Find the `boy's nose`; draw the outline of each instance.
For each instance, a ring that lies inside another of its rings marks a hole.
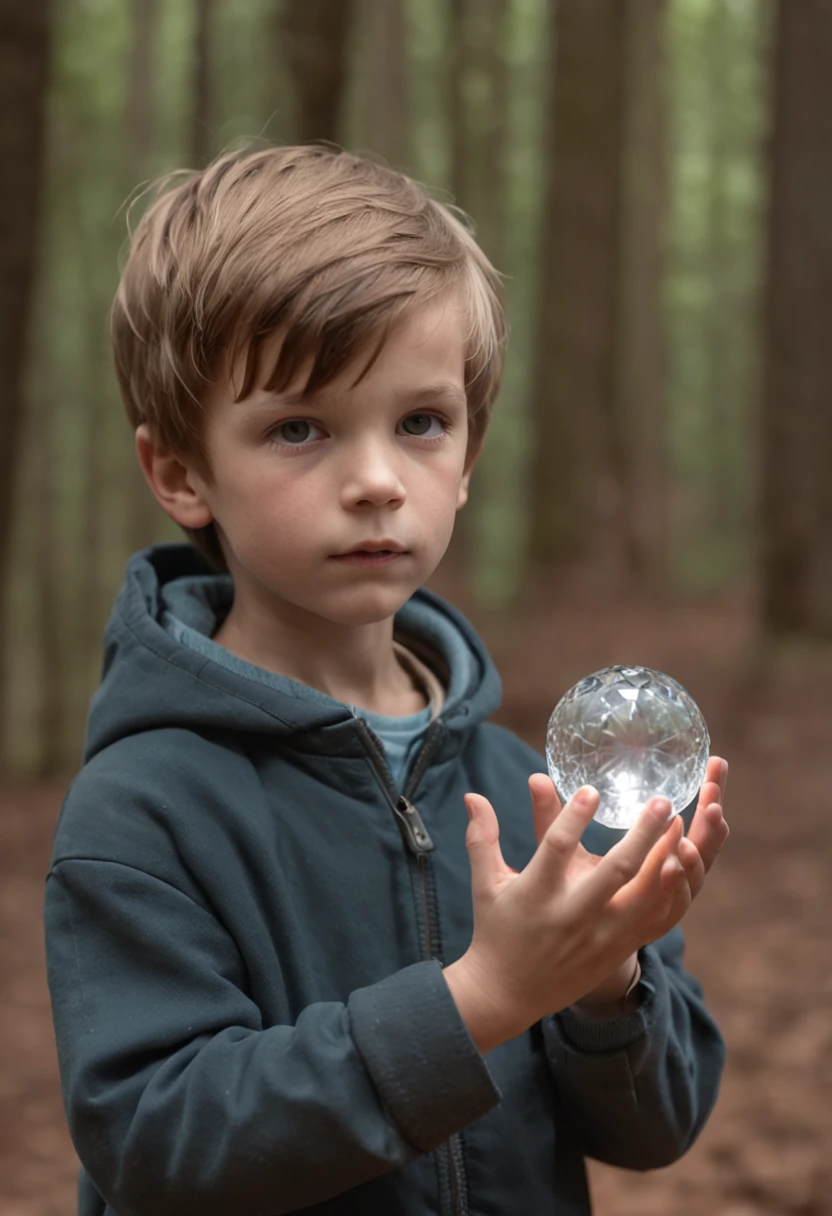
[[[376,506],[402,504],[405,498],[405,489],[402,482],[395,455],[379,443],[354,448],[346,457],[344,478],[342,486],[342,505],[348,509],[367,504]]]

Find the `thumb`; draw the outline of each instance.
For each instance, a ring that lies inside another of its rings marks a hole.
[[[466,842],[472,873],[472,891],[475,896],[491,890],[498,878],[515,873],[504,861],[499,843],[499,826],[496,814],[490,802],[481,795],[470,793],[463,797],[470,820],[466,835]]]

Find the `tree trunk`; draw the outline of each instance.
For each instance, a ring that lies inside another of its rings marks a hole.
[[[623,560],[626,575],[658,594],[665,585],[669,537],[668,533],[666,367],[663,296],[667,172],[664,118],[666,111],[663,83],[666,0],[628,0],[624,8],[624,85],[622,93],[622,145],[619,243],[616,387],[606,425],[611,485],[618,479],[619,506],[617,527],[608,521],[607,535],[620,552],[607,555],[615,563]]]
[[[337,144],[341,137],[341,116],[348,65],[348,43],[354,6],[353,0],[285,0],[282,27],[287,59],[296,97],[295,118],[295,137],[298,142],[329,141]]]
[[[450,163],[449,168],[449,187],[454,205],[466,211],[471,206],[470,171],[471,152],[466,102],[470,40],[469,0],[450,0],[446,9],[447,57],[447,103]],[[460,581],[467,585],[470,577],[472,518],[476,497],[472,497],[468,505],[457,515],[454,530],[444,561],[446,568],[452,568]],[[474,473],[478,485],[481,470]]]
[[[605,418],[614,392],[619,218],[623,47],[625,9],[620,0],[550,0],[551,56],[554,77],[547,112],[547,131],[544,147],[546,178],[541,255],[538,338],[533,394],[536,445],[531,496],[530,556],[535,565],[547,567],[565,559],[587,556],[597,541],[601,523],[610,519],[616,503],[606,455]]]
[[[725,442],[734,433],[737,402],[727,403],[726,395],[731,383],[731,352],[733,333],[729,313],[731,290],[731,270],[728,225],[728,203],[726,177],[732,155],[730,132],[732,46],[730,39],[731,22],[726,0],[711,0],[706,42],[708,73],[708,108],[707,115],[708,149],[707,251],[710,298],[706,316],[705,353],[707,360],[707,382],[708,440],[711,452],[706,519],[711,537],[724,536],[737,525],[731,465],[735,444]]]
[[[195,166],[201,169],[209,162],[214,151],[212,66],[213,60],[213,36],[214,0],[196,0],[195,59],[193,109],[191,148]]]
[[[466,100],[468,92],[467,85],[470,73],[471,27],[470,0],[450,0],[447,11],[448,23],[448,114],[450,134],[450,188],[455,204],[466,210],[471,206],[470,169],[471,147],[469,137],[469,124]]]
[[[832,638],[832,478],[829,467],[832,439],[832,364],[830,337],[832,300],[832,3],[828,0],[781,1],[777,11],[769,237],[766,363],[763,418],[762,551],[762,606],[764,631],[770,638],[790,634],[821,638]]]
[[[3,187],[0,191],[0,365],[4,371],[0,380],[0,593],[0,763],[5,756],[4,695],[7,683],[5,666],[7,585],[16,473],[20,462],[23,407],[23,378],[26,356],[27,332],[36,256],[44,147],[44,114],[48,69],[50,7],[47,0],[0,0],[0,66],[0,162],[3,166]]]
[[[506,54],[506,43],[508,35],[508,0],[484,0],[477,12],[473,61],[480,92],[484,95],[483,111],[478,117],[479,135],[474,135],[475,149],[473,164],[474,174],[473,188],[476,225],[480,243],[498,270],[505,271],[506,222],[505,215],[507,188],[509,141],[508,109],[509,101],[509,70]]]
[[[125,173],[128,191],[150,174],[155,123],[154,83],[155,51],[159,25],[158,0],[131,0],[131,36],[126,118],[127,135]],[[156,507],[133,450],[132,441],[128,441],[123,452],[127,465],[126,488],[126,512],[127,548],[131,553],[152,543],[157,525]]]
[[[158,0],[130,0],[131,36],[126,120],[128,161],[127,173],[132,180],[148,171],[154,124],[154,100],[153,77],[154,52],[158,23]]]
[[[367,40],[366,55],[366,90],[364,101],[366,112],[364,127],[369,148],[394,167],[407,171],[411,168],[409,95],[408,89],[406,12],[404,0],[365,0],[361,24]]]
[[[470,0],[452,0],[449,12],[449,95],[451,142],[451,184],[455,203],[472,216],[478,242],[497,269],[505,272],[505,219],[508,142],[508,65],[505,52],[508,15],[508,0],[484,0],[476,5]],[[483,606],[502,607],[508,588],[489,540],[493,535],[494,516],[500,516],[506,496],[500,483],[510,471],[498,446],[488,443],[475,471],[471,503],[458,518],[447,560],[465,573],[465,580],[473,585],[476,600]]]
[[[470,64],[474,96],[469,108],[467,140],[471,147],[468,180],[472,210],[478,242],[498,271],[507,274],[507,217],[509,161],[509,66],[507,55],[509,0],[483,0],[471,22]],[[498,406],[474,478],[474,490],[467,525],[469,579],[477,602],[482,608],[505,612],[512,604],[523,580],[516,536],[506,529],[516,495],[517,461],[507,452],[501,437],[518,424],[516,403],[504,395]]]
[[[501,269],[504,257],[505,221],[504,217],[508,147],[508,108],[509,76],[505,45],[508,32],[508,0],[451,0],[449,11],[448,105],[451,140],[451,190],[456,204],[472,214],[481,244],[492,261]]]
[[[65,760],[64,731],[67,724],[65,705],[67,653],[62,643],[60,574],[57,559],[60,544],[56,526],[58,511],[56,487],[55,412],[53,405],[59,395],[42,391],[35,418],[36,456],[32,463],[35,481],[36,539],[34,557],[35,620],[39,662],[36,732],[38,743],[38,772],[40,776],[51,776],[61,771]]]
[[[91,656],[98,658],[101,648],[101,631],[105,616],[102,573],[104,546],[106,488],[109,475],[108,454],[112,452],[110,423],[114,403],[110,394],[102,390],[101,381],[89,384],[85,404],[84,423],[87,457],[81,494],[81,515],[84,544],[78,559],[82,592],[82,607],[78,631],[78,647],[81,653],[84,678],[82,687],[86,687]],[[85,353],[90,367],[97,369],[104,366],[111,357],[108,340],[105,360],[103,346],[101,297],[93,292],[85,303]]]

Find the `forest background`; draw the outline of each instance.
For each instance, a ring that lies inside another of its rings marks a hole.
[[[39,937],[43,875],[60,798],[79,760],[87,702],[100,674],[102,629],[132,551],[178,535],[141,482],[113,371],[107,326],[132,198],[140,215],[142,185],[170,169],[196,167],[240,140],[330,141],[389,160],[471,215],[480,242],[506,277],[512,333],[504,386],[459,530],[432,584],[463,607],[492,648],[505,682],[501,719],[539,748],[552,705],[577,678],[610,662],[642,661],[683,679],[706,712],[715,752],[730,759],[732,841],[690,918],[689,955],[730,1042],[724,1097],[700,1144],[675,1168],[644,1179],[593,1166],[593,1185],[600,1214],[831,1213],[832,1085],[832,969],[823,895],[829,849],[832,610],[832,0],[158,0],[0,0],[0,352],[6,370],[0,386],[0,905],[4,993],[0,1061],[0,1215],[68,1212],[75,1161],[62,1121]]]

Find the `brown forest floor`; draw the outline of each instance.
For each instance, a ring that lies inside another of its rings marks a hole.
[[[556,700],[577,678],[608,663],[638,661],[672,673],[691,689],[710,723],[713,751],[728,758],[731,768],[726,810],[733,832],[706,888],[686,920],[689,968],[699,977],[728,1042],[728,1064],[720,1101],[700,1140],[682,1160],[668,1169],[639,1175],[591,1165],[596,1216],[832,1216],[832,934],[827,907],[832,833],[832,658],[803,654],[778,659],[757,683],[742,679],[743,656],[748,650],[747,614],[740,601],[659,609],[618,602],[603,587],[586,588],[555,611],[533,611],[506,630],[478,621],[503,675],[505,698],[499,718],[541,749],[546,720]],[[63,1119],[44,971],[41,919],[42,895],[54,824],[65,781],[0,793],[0,1216],[71,1216],[75,1209],[75,1159]]]

